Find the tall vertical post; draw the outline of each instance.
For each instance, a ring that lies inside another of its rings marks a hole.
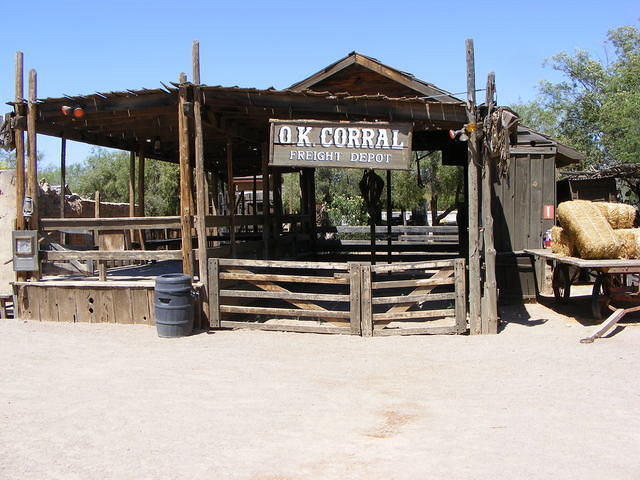
[[[145,157],[144,146],[143,142],[140,146],[138,156],[138,184],[137,193],[138,203],[137,216],[141,217],[145,217],[145,183],[144,179],[145,171]],[[138,236],[141,250],[146,250],[145,241],[145,233],[143,229],[138,229]]]
[[[100,218],[101,214],[100,210],[101,202],[101,198],[100,191],[95,191],[94,196],[94,218]],[[106,279],[106,273],[105,268],[106,266],[105,261],[98,260],[97,264],[100,277],[100,281]],[[93,231],[94,245],[100,250],[100,231],[96,229]],[[94,272],[94,266],[93,261],[87,261],[87,267],[90,272]]]
[[[282,190],[282,173],[278,169],[274,169],[272,176],[273,183],[272,187],[273,195],[273,205],[274,215],[273,230],[275,240],[277,245],[278,241],[277,240],[282,232],[282,217],[283,213]]]
[[[270,205],[269,170],[268,166],[269,156],[269,150],[267,144],[263,144],[261,150],[262,174],[262,193],[263,231],[264,259],[269,259],[270,253],[270,232],[271,228],[270,209]]]
[[[60,218],[65,218],[65,197],[66,175],[66,138],[63,136],[61,139],[60,171]],[[64,232],[60,232],[60,242],[63,246],[66,243],[65,234]]]
[[[257,175],[253,174],[252,193],[252,215],[255,217],[257,214]],[[255,223],[253,229],[254,233],[258,231],[258,227],[257,223]]]
[[[236,254],[236,243],[235,220],[235,186],[233,174],[233,143],[231,138],[227,136],[226,147],[227,179],[227,188],[229,211],[229,228],[231,252],[233,258],[235,258]]]
[[[15,112],[18,120],[14,129],[16,149],[16,230],[24,230],[26,226],[23,210],[25,193],[25,154],[24,131],[24,124],[26,113],[24,101],[24,84],[23,61],[23,52],[16,52],[15,69]],[[16,280],[20,281],[24,281],[27,276],[26,272],[16,272]]]
[[[130,153],[128,186],[129,188],[129,217],[135,217],[135,152],[132,150]],[[129,230],[129,246],[135,239],[135,235],[134,230]]]
[[[190,153],[189,123],[186,115],[185,108],[188,93],[185,74],[181,74],[179,79],[180,83],[179,91],[178,114],[179,157],[180,173],[180,211],[181,227],[182,247],[183,273],[190,276],[193,276],[193,260],[191,226],[192,219],[191,198],[191,171],[189,163]]]
[[[483,144],[482,195],[482,204],[484,243],[485,275],[482,320],[482,334],[495,334],[498,330],[497,295],[496,268],[496,253],[493,236],[494,230],[491,206],[493,193],[492,186],[492,160],[487,147],[490,139],[485,138]],[[495,81],[495,72],[489,72],[487,80],[486,98],[487,118],[490,121],[492,111],[494,107]],[[484,135],[489,133],[485,128]],[[485,120],[484,125],[490,125]]]
[[[478,137],[476,125],[475,67],[473,39],[465,40],[466,50],[467,82],[467,116],[470,133],[468,142],[468,196],[467,200],[468,208],[469,288],[469,306],[470,334],[481,334],[480,287],[479,227],[478,214],[478,169],[479,164],[478,143]]]
[[[211,175],[211,213],[213,216],[217,216],[219,211],[218,199],[219,197],[219,180],[217,172],[212,172]],[[212,227],[212,234],[218,237],[219,231],[218,227]],[[213,246],[216,247],[219,245],[218,240],[213,242]]]
[[[27,179],[28,193],[32,200],[33,212],[30,222],[30,228],[33,230],[39,230],[39,206],[38,197],[39,189],[37,177],[37,137],[36,130],[37,108],[37,76],[36,71],[32,69],[29,73],[29,86],[28,109],[27,121],[28,141],[28,177]]]
[[[310,248],[314,255],[316,251],[317,237],[316,199],[315,169],[310,169],[308,177],[309,184],[308,189],[309,214],[310,222],[309,228],[310,242]]]
[[[22,117],[15,129],[16,159],[16,230],[25,230],[25,221],[23,213],[23,208],[25,192],[25,155],[24,132],[24,126],[23,122],[25,117],[24,98],[23,52],[16,52],[15,73],[15,109],[17,117]],[[19,276],[23,276],[20,272]]]
[[[137,186],[137,193],[138,203],[137,216],[141,217],[145,217],[145,183],[144,179],[145,171],[145,159],[144,146],[142,143],[139,148],[138,159]]]
[[[208,292],[208,285],[209,279],[207,271],[207,234],[206,230],[207,200],[204,163],[204,144],[202,123],[200,73],[199,42],[194,41],[192,53],[193,81],[195,85],[194,98],[195,156],[196,176],[196,228],[198,252],[199,278],[203,286],[200,293],[202,304],[202,309],[205,319],[205,324],[208,324],[209,307]]]
[[[387,217],[387,236],[388,258],[388,263],[392,263],[392,199],[391,192],[392,178],[392,174],[391,170],[386,170],[386,183]]]

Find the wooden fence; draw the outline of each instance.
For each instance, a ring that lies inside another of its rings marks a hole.
[[[466,330],[465,259],[380,265],[358,262],[343,263],[249,260],[209,258],[210,312],[211,326],[215,328],[244,328],[304,332],[348,334],[367,336],[377,335],[442,334],[462,333]]]
[[[465,259],[460,258],[451,260],[374,265],[370,267],[371,275],[363,274],[364,279],[372,278],[370,282],[363,282],[363,304],[371,307],[362,312],[364,329],[374,335],[441,334],[463,333],[466,328]]]
[[[453,254],[458,255],[460,250],[457,226],[392,226],[390,233],[387,226],[375,226],[375,250],[378,255],[405,254],[411,255],[424,254]],[[329,227],[318,227],[318,233],[322,234],[316,245],[318,253],[328,252],[363,254],[371,252],[371,232],[369,226],[331,226]]]
[[[359,301],[359,265],[342,263],[248,260],[213,258],[209,260],[210,309],[211,327],[241,327],[258,329],[324,333],[360,334]]]

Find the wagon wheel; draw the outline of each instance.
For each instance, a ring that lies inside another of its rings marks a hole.
[[[571,276],[569,270],[569,266],[565,264],[558,264],[553,271],[552,284],[555,300],[561,303],[567,303],[570,297],[571,283]]]
[[[616,282],[616,279],[609,275],[602,273],[597,275],[593,288],[591,302],[592,313],[595,319],[601,320],[609,314],[609,307],[611,300],[611,284]]]

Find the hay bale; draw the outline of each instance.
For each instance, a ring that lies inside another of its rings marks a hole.
[[[602,213],[608,221],[613,229],[629,229],[633,228],[636,216],[636,208],[631,205],[621,203],[599,202],[595,202],[596,207],[599,208]]]
[[[566,230],[558,226],[554,226],[551,230],[551,246],[552,252],[564,256],[575,256],[575,246],[573,240]]]
[[[620,243],[619,258],[628,259],[635,259],[640,258],[640,228],[633,228],[629,229],[621,229],[613,230]]]
[[[584,259],[613,259],[618,258],[620,245],[612,227],[600,210],[592,202],[581,200],[562,202],[557,208],[557,215],[560,222],[574,242],[579,256]]]

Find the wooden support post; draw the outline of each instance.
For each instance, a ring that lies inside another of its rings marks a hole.
[[[208,265],[207,260],[207,243],[206,220],[208,199],[207,201],[204,162],[204,140],[203,136],[201,102],[200,75],[199,42],[194,41],[192,54],[193,72],[193,80],[195,85],[194,98],[195,155],[196,175],[196,226],[199,272],[199,279],[203,286],[200,290],[201,305],[205,324],[209,325],[209,309],[208,290],[209,278],[207,272]]]
[[[130,154],[129,171],[129,216],[134,218],[135,214],[135,152],[131,150]],[[134,230],[129,230],[129,245],[135,240],[135,235]]]
[[[378,212],[374,212],[372,205],[369,209],[370,237],[370,251],[371,257],[370,261],[372,265],[376,265],[376,217]],[[369,185],[369,197],[372,198],[373,190],[373,181]],[[371,174],[375,175],[375,170],[370,170]]]
[[[485,272],[484,292],[482,305],[484,309],[482,313],[482,334],[496,334],[498,330],[496,265],[496,252],[494,244],[494,225],[492,213],[492,198],[493,194],[492,185],[493,178],[492,163],[485,141],[483,150],[482,187],[482,204],[484,244]],[[487,115],[489,119],[494,105],[495,83],[495,73],[491,71],[488,75],[486,94]]]
[[[208,272],[209,278],[208,282],[209,288],[209,320],[211,328],[220,328],[220,321],[219,288],[220,290],[219,281],[219,258],[212,258],[208,260]]]
[[[268,166],[269,154],[269,150],[266,143],[262,145],[261,151],[262,173],[262,190],[263,194],[262,199],[263,221],[263,233],[264,259],[266,260],[270,258],[270,232],[271,228],[270,209],[270,205],[269,170]]]
[[[178,123],[180,178],[180,211],[181,225],[183,273],[190,276],[193,276],[193,262],[192,243],[191,224],[192,220],[191,199],[191,171],[189,162],[190,156],[190,147],[189,124],[188,118],[185,111],[185,105],[188,93],[186,84],[186,76],[181,73],[180,80],[178,110]]]
[[[367,337],[372,337],[374,328],[372,310],[372,287],[371,283],[372,279],[372,269],[370,264],[361,264],[361,335]]]
[[[466,287],[465,289],[466,284],[465,277],[466,279],[465,258],[458,258],[454,260],[455,304],[455,309],[457,333],[462,333],[466,331]]]
[[[16,52],[15,71],[15,111],[17,119],[16,127],[14,131],[15,136],[16,152],[16,230],[23,230],[27,227],[23,213],[25,191],[25,158],[24,125],[26,111],[24,103],[24,85],[23,62],[23,52]],[[27,276],[26,272],[16,272],[16,281],[22,281],[26,280]]]
[[[350,293],[350,324],[351,334],[356,335],[361,335],[362,331],[361,322],[361,295],[362,279],[361,264],[353,262],[349,262]]]
[[[227,187],[230,223],[229,228],[231,253],[232,257],[236,258],[236,243],[235,220],[235,212],[236,208],[235,199],[235,186],[233,174],[233,144],[232,139],[228,136],[226,143],[227,182]]]
[[[315,169],[310,169],[308,177],[309,184],[308,189],[309,215],[309,222],[310,248],[312,253],[315,254],[317,241],[317,232],[316,203],[315,199],[316,195],[315,172]]]
[[[480,287],[479,225],[478,218],[478,173],[480,161],[478,150],[478,139],[476,123],[475,68],[473,40],[467,38],[466,42],[467,86],[467,116],[470,129],[468,144],[468,196],[467,200],[468,208],[468,221],[469,275],[469,302],[470,334],[481,334],[481,313],[480,304],[481,300]]]
[[[29,73],[29,86],[28,109],[27,121],[28,151],[27,191],[32,200],[33,209],[33,213],[29,222],[31,230],[39,230],[39,205],[38,192],[39,194],[37,159],[37,137],[36,130],[37,108],[37,76],[36,71],[32,69]]]
[[[100,206],[101,200],[100,195],[100,191],[96,191],[94,195],[94,218],[100,218]],[[93,232],[94,241],[94,245],[100,250],[100,231],[96,229]],[[93,260],[87,260],[87,270],[92,276],[94,269]],[[98,268],[99,270],[102,264],[104,267],[104,261],[98,261]]]
[[[104,261],[98,261],[98,267],[99,281],[106,281],[107,279],[106,266]]]
[[[272,175],[273,180],[273,184],[272,188],[273,192],[274,226],[273,230],[274,236],[274,240],[276,243],[276,250],[278,250],[279,242],[279,238],[282,232],[282,219],[283,213],[282,190],[282,172],[275,168]]]
[[[387,245],[389,250],[388,253],[388,264],[392,263],[392,198],[391,194],[392,182],[392,174],[391,170],[386,170],[386,188],[387,210]]]
[[[66,201],[65,196],[66,174],[66,138],[63,136],[61,139],[61,145],[60,168],[60,218],[65,218],[65,205]],[[63,245],[66,243],[65,234],[64,232],[60,232],[60,244]]]
[[[257,175],[253,175],[252,194],[252,210],[251,214],[254,216],[258,215],[257,214]],[[253,227],[254,234],[258,231],[258,226],[256,223]]]
[[[220,210],[218,203],[219,185],[219,179],[217,173],[211,172],[211,214],[216,216]],[[212,234],[216,237],[219,233],[218,227],[212,227]],[[219,245],[219,241],[217,240],[213,242],[213,246],[216,247]]]
[[[137,212],[137,216],[141,217],[145,217],[145,182],[144,178],[145,172],[145,160],[144,145],[141,145],[139,151],[138,156],[137,189],[138,207]]]
[[[139,149],[138,158],[138,195],[137,193],[138,203],[137,216],[141,217],[145,217],[145,182],[144,178],[145,172],[145,161],[144,144],[141,144]],[[141,229],[137,231],[141,250],[146,250],[144,230]]]
[[[25,110],[24,106],[23,53],[19,51],[16,52],[15,77],[15,108],[16,116],[22,118],[17,123],[17,128],[15,128],[16,160],[16,230],[24,230],[26,226],[23,211],[25,192],[25,155],[24,132],[24,124]],[[17,277],[24,277],[24,274],[19,272]]]

